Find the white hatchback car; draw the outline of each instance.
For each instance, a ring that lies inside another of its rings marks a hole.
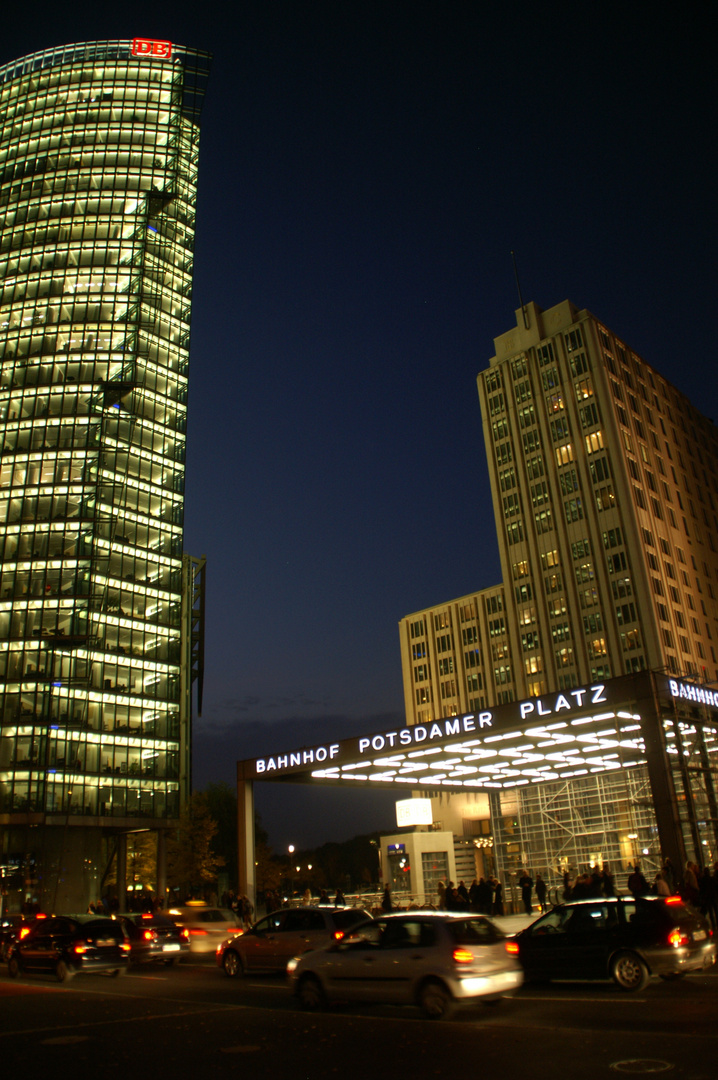
[[[389,915],[358,925],[341,941],[327,948],[306,953],[289,961],[287,971],[293,991],[304,1009],[317,1009],[336,1000],[420,1005],[429,1018],[438,1019],[447,1016],[456,1004],[484,1000],[493,1001],[511,994],[523,984],[523,975],[513,945],[491,920],[477,915],[441,912],[416,911]]]
[[[236,934],[242,925],[241,918],[231,910],[215,907],[202,903],[191,903],[171,908],[166,913],[171,920],[188,930],[190,953],[214,953],[221,942],[230,935]]]

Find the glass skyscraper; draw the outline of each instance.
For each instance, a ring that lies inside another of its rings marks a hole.
[[[11,899],[69,911],[97,896],[117,838],[137,829],[159,830],[177,817],[189,789],[190,647],[197,562],[183,555],[184,451],[200,112],[210,55],[162,41],[134,40],[74,44],[37,53],[0,68],[0,574],[0,820],[3,870]]]

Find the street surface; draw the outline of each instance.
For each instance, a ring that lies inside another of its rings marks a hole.
[[[426,1021],[418,1009],[384,1006],[343,1006],[321,1014],[299,1012],[282,977],[258,976],[229,980],[210,958],[193,958],[173,968],[146,965],[117,980],[97,975],[81,976],[62,986],[51,975],[11,978],[0,968],[0,1060],[6,1075],[54,1076],[110,1080],[158,1069],[175,1080],[206,1075],[221,1080],[246,1069],[268,1078],[366,1080],[381,1075],[423,1078],[453,1074],[549,1080],[605,1080],[617,1076],[654,1074],[684,1080],[715,1080],[718,1075],[718,974],[714,971],[669,984],[657,979],[640,994],[624,994],[611,984],[561,983],[525,989],[495,1007],[475,1006],[439,1023]]]

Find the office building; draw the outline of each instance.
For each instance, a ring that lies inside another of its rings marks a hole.
[[[503,583],[406,616],[400,625],[406,715],[409,725],[560,693],[643,672],[660,672],[693,686],[718,684],[718,435],[712,422],[591,313],[564,302],[544,312],[533,303],[517,311],[517,327],[495,339],[495,356],[477,377]],[[506,779],[502,809],[490,813],[488,793],[435,799],[435,818],[460,835],[497,835],[510,819],[519,841],[504,848],[502,865],[508,869],[530,855],[541,869],[602,858],[626,862],[626,851],[659,859],[653,791],[640,767],[636,773],[607,773],[556,785]],[[693,858],[718,855],[716,797],[718,778],[711,747],[717,714],[699,698],[678,699],[672,716],[657,704],[655,717],[692,746],[665,760],[686,766],[681,776],[671,767],[674,807]],[[641,809],[637,815],[613,813],[617,805]],[[579,818],[584,812],[594,823],[584,830]],[[545,807],[553,801],[553,825]],[[626,846],[628,832],[640,843]]]
[[[177,818],[188,793],[193,631],[196,627],[202,561],[183,556],[184,455],[200,110],[209,66],[209,55],[162,41],[136,40],[73,44],[36,53],[0,68],[0,429],[2,437],[0,504],[0,818],[4,880],[10,906],[33,903],[47,910],[81,910],[105,888],[105,875],[113,859],[118,883],[125,877],[126,834],[145,829],[160,836],[158,878],[162,879],[162,829]]]

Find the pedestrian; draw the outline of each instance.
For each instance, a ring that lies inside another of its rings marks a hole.
[[[495,876],[492,880],[492,890],[493,894],[492,913],[496,916],[504,916],[503,893],[503,888],[501,883]]]
[[[534,884],[533,880],[525,868],[518,881],[525,912],[528,916],[532,914],[532,902],[531,897]]]
[[[603,895],[607,897],[613,897],[616,895],[615,890],[615,883],[613,874],[611,873],[609,864],[603,863],[601,875],[602,891]]]
[[[627,887],[629,892],[636,898],[647,895],[650,891],[649,886],[640,868],[640,864],[636,862],[632,871],[627,880]]]
[[[440,879],[437,884],[437,896],[438,894],[437,906],[439,910],[444,910],[446,906],[446,884]]]
[[[546,909],[546,900],[547,886],[541,875],[537,871],[535,882],[535,890],[539,906],[540,913],[544,913]]]
[[[385,886],[381,906],[383,912],[388,913],[392,911],[393,907],[390,885],[387,883]]]

